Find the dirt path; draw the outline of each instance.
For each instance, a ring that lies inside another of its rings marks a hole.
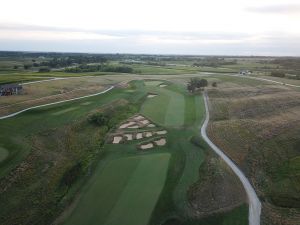
[[[225,155],[222,150],[217,147],[208,137],[206,131],[209,120],[208,98],[206,91],[204,94],[204,98],[206,113],[206,117],[204,122],[201,128],[201,134],[203,138],[212,149],[220,156],[239,178],[243,185],[248,197],[249,207],[249,225],[260,225],[261,204],[259,198],[258,198],[254,189],[249,181],[243,173],[230,158]]]
[[[51,103],[39,105],[27,108],[17,112],[4,116],[0,117],[0,120],[10,118],[15,116],[21,113],[29,110],[43,107],[53,105],[62,103],[72,101],[81,99],[86,98],[103,94],[113,89],[115,87],[113,86],[112,86],[107,89],[101,92],[100,92],[93,94],[88,95],[75,98],[59,101]]]

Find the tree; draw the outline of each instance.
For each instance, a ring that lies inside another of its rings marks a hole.
[[[212,87],[217,87],[217,82],[213,82],[212,85]]]
[[[33,66],[29,64],[24,64],[24,69],[27,70],[31,68]]]
[[[203,88],[208,86],[208,81],[206,79],[202,79],[199,81],[200,85],[199,83],[200,88],[203,87]]]
[[[187,85],[187,90],[192,93],[197,89],[200,89],[205,87],[209,84],[208,83],[206,79],[201,79],[201,80],[198,78],[191,78]]]
[[[281,71],[272,71],[271,74],[271,76],[278,77],[285,77],[285,73]]]

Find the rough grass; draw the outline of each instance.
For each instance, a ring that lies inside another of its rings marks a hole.
[[[9,153],[9,157],[0,164],[0,178],[6,174],[20,162],[30,151],[30,147],[29,147],[25,137],[29,134],[36,133],[41,131],[70,123],[88,114],[91,110],[109,103],[118,99],[126,98],[128,99],[132,97],[137,98],[142,97],[136,92],[125,92],[117,89],[102,95],[89,98],[90,104],[85,106],[78,107],[82,103],[86,102],[86,99],[77,100],[73,102],[64,103],[32,110],[22,113],[15,117],[3,120],[0,120],[0,128],[6,131],[0,133],[0,140],[4,148],[8,149]],[[77,110],[70,111],[57,115],[53,115],[63,111],[77,106]],[[146,95],[143,91],[139,94]]]
[[[8,150],[2,147],[0,147],[0,162],[4,161],[8,156],[9,154],[9,152],[7,151]]]
[[[283,221],[289,221],[289,224],[297,224],[297,222],[291,223],[288,217],[299,217],[300,182],[299,175],[299,141],[298,137],[300,124],[299,115],[300,110],[299,105],[299,92],[293,89],[282,86],[267,85],[261,84],[257,86],[246,86],[243,84],[236,86],[239,81],[230,86],[233,80],[222,79],[228,86],[224,85],[216,90],[209,92],[213,122],[210,125],[209,134],[213,141],[225,151],[243,170],[250,179],[260,196],[265,202],[264,206],[269,204],[273,206],[266,208],[262,216],[263,220],[270,224],[280,224],[279,217]]]
[[[93,125],[87,121],[88,113],[93,110],[111,109],[116,107],[119,111],[114,117],[110,124],[115,125],[137,111],[138,107],[133,109],[126,105],[130,99],[137,102],[145,94],[143,91],[132,88],[135,92],[129,94],[119,90],[109,95],[98,98],[90,98],[91,105],[87,106],[91,108],[67,112],[54,116],[53,113],[76,105],[80,105],[82,101],[74,102],[53,107],[49,107],[21,114],[15,118],[1,121],[1,126],[6,125],[9,131],[5,134],[1,133],[2,142],[10,154],[8,158],[1,163],[1,172],[4,177],[0,180],[0,209],[1,207],[0,223],[5,225],[16,224],[50,224],[59,211],[71,200],[82,183],[86,179],[81,175],[85,174],[88,175],[91,171],[95,162],[102,154],[101,146],[104,141],[104,137],[107,132],[107,127]],[[68,183],[62,182],[66,173],[71,170],[75,165],[79,165],[79,173],[71,174]],[[118,98],[124,98],[123,101]]]

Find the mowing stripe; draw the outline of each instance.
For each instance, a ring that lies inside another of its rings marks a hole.
[[[185,113],[184,124],[187,125],[193,125],[195,123],[196,113],[195,103],[196,99],[195,96],[190,96],[186,95],[184,96],[185,102]]]
[[[134,173],[131,177],[127,185],[118,201],[108,217],[104,225],[147,225],[151,216],[153,210],[164,185],[167,172],[170,155],[169,153],[164,153],[162,154],[156,154],[147,156],[142,158],[139,164]]]
[[[170,155],[169,153],[159,153],[147,155],[121,158],[110,161],[104,168],[98,168],[94,175],[83,192],[83,194],[75,209],[64,224],[67,225],[121,225],[147,225],[153,210],[158,199],[161,191],[163,189],[167,173]]]
[[[184,124],[185,114],[185,100],[183,95],[177,92],[168,90],[167,92],[170,97],[171,97],[165,117],[165,125],[168,126],[181,126]]]

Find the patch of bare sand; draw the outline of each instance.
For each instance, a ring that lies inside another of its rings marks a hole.
[[[127,134],[123,135],[127,138],[127,141],[133,140],[133,135],[131,134]]]
[[[130,129],[136,129],[140,127],[137,125],[136,125],[134,126],[126,127]]]
[[[145,132],[144,135],[145,133],[145,137],[151,137],[153,135],[152,132]]]
[[[139,122],[142,123],[144,125],[145,125],[149,123],[149,120],[143,120]]]
[[[165,134],[168,132],[166,130],[162,130],[160,131],[156,131],[156,134],[160,135]]]
[[[133,117],[133,119],[138,121],[141,120],[145,119],[146,118],[140,115],[137,116]]]
[[[139,147],[142,149],[149,149],[154,147],[153,143],[147,143],[149,144],[144,144]]]
[[[147,98],[152,98],[158,96],[155,94],[149,94],[148,93]]]
[[[113,139],[113,144],[119,144],[122,139],[122,136],[115,136]]]
[[[156,145],[160,146],[164,146],[166,143],[166,139],[164,138],[160,138],[162,139],[156,140],[154,141]]]
[[[143,138],[143,134],[141,133],[137,133],[136,135],[136,139],[142,139]]]
[[[136,122],[131,122],[133,121],[122,124],[119,128],[119,129],[123,129],[136,124]]]

